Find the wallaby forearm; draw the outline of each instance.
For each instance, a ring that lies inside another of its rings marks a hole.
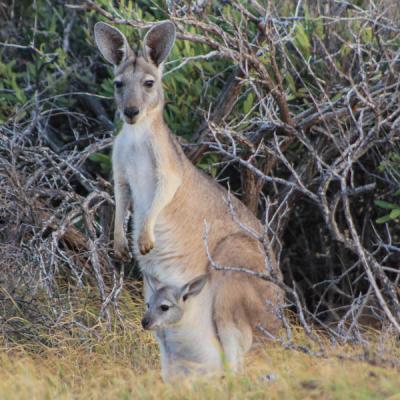
[[[128,209],[131,201],[130,197],[130,193],[128,184],[120,179],[116,178],[114,186],[115,194],[115,212],[114,235],[114,248],[115,252],[122,256],[126,256],[128,252],[128,245],[124,228],[124,224]]]
[[[181,177],[177,174],[170,171],[169,175],[160,172],[157,181],[156,188],[151,206],[150,207],[144,220],[139,239],[139,249],[142,254],[145,254],[153,248],[155,242],[154,231],[154,227],[158,217],[164,208],[170,203],[181,183]]]
[[[181,183],[181,178],[175,174],[173,172],[167,176],[164,173],[159,176],[153,201],[146,218],[146,221],[149,227],[149,228],[153,229],[157,218],[161,211],[170,203],[174,196],[177,190]]]

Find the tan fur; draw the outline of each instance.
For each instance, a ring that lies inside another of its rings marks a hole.
[[[213,307],[214,311],[213,316],[217,334],[221,343],[227,362],[234,371],[241,367],[244,354],[255,346],[252,345],[265,341],[265,336],[260,327],[275,335],[280,327],[280,321],[278,317],[276,307],[282,304],[283,300],[282,291],[276,286],[271,283],[241,272],[229,272],[214,270],[211,274],[211,291],[214,297]],[[230,236],[221,241],[216,249],[213,261],[224,267],[245,268],[262,272],[265,256],[257,243],[252,239],[242,233],[238,233]],[[236,339],[234,333],[240,333]]]
[[[135,55],[129,50],[125,50],[125,59],[115,68],[116,78],[125,80],[124,90],[116,96],[118,107],[122,114],[125,106],[139,107],[140,112],[134,121],[125,118],[124,126],[115,141],[113,152],[113,170],[115,185],[116,213],[114,236],[114,251],[123,257],[127,252],[127,241],[123,226],[124,219],[130,203],[133,207],[133,251],[138,260],[142,272],[156,277],[167,285],[180,286],[191,279],[208,271],[209,266],[204,239],[205,222],[209,225],[208,246],[214,260],[226,266],[239,266],[264,273],[264,252],[259,244],[244,233],[242,229],[234,220],[227,204],[228,192],[198,169],[188,160],[166,125],[162,116],[164,101],[161,78],[163,65],[156,66],[149,58]],[[218,273],[213,274],[215,299],[214,308],[216,327],[222,344],[228,346],[228,360],[236,369],[242,355],[251,347],[258,322],[275,332],[280,324],[271,308],[282,303],[282,294],[279,289],[268,283],[240,274]],[[235,213],[240,222],[259,234],[263,231],[262,226],[252,213],[236,198],[231,198]],[[148,74],[154,78],[154,87],[152,91],[143,88],[143,81]],[[154,36],[145,43],[145,50],[154,44]],[[108,28],[101,24],[102,33]],[[151,36],[156,26],[146,37]]]

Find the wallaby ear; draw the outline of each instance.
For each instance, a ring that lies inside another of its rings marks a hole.
[[[146,274],[144,274],[144,278],[147,284],[148,284],[150,288],[153,293],[160,289],[162,285],[162,284],[159,279],[153,276]]]
[[[116,28],[103,22],[99,22],[95,24],[94,30],[95,40],[98,47],[104,58],[109,62],[114,65],[118,65],[132,53],[125,36]]]
[[[195,278],[186,284],[182,287],[180,296],[184,302],[185,301],[186,301],[188,297],[193,296],[195,296],[199,294],[207,282],[208,280],[208,276],[209,275],[205,274]]]
[[[166,59],[170,52],[173,46],[175,40],[176,32],[175,26],[172,22],[168,21],[163,22],[159,23],[150,29],[147,33],[144,39],[144,53],[145,57],[149,59],[157,66],[158,66]]]

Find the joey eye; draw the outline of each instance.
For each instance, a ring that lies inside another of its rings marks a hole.
[[[149,303],[147,303],[145,304],[147,309],[149,309]]]
[[[162,304],[160,307],[160,309],[164,312],[168,311],[170,307],[168,305]]]
[[[152,80],[147,80],[144,82],[144,86],[148,88],[149,88],[153,87],[154,83],[154,81]]]
[[[114,81],[114,84],[115,88],[120,89],[118,88],[122,88],[123,84],[121,81]]]

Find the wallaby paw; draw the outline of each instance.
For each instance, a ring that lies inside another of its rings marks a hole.
[[[140,253],[144,255],[150,252],[154,247],[154,241],[151,237],[149,233],[146,231],[142,231],[139,238],[138,244]]]
[[[125,260],[129,260],[131,255],[130,255],[128,242],[126,238],[122,238],[124,239],[115,239],[114,242],[114,251],[115,255],[118,259]]]

